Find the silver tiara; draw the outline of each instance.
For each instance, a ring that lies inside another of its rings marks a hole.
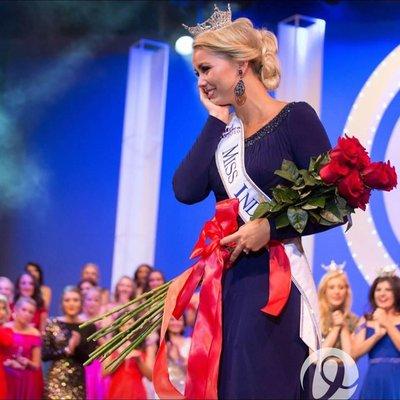
[[[383,267],[378,271],[378,277],[392,277],[396,275],[396,271],[397,269],[395,265],[387,265]]]
[[[328,272],[338,272],[342,273],[344,272],[344,268],[346,264],[346,262],[341,263],[343,264],[338,264],[334,261],[332,260],[329,265],[326,265],[322,264],[322,268]]]
[[[229,2],[226,11],[221,11],[214,3],[214,11],[210,18],[203,22],[192,27],[182,24],[185,29],[187,29],[192,36],[196,36],[206,31],[219,29],[229,25],[232,23],[232,15],[231,10]]]

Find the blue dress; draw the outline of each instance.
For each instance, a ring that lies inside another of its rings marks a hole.
[[[309,397],[301,388],[300,371],[302,364],[308,355],[308,348],[299,337],[300,303],[300,293],[293,284],[288,302],[279,318],[269,317],[259,310],[267,303],[269,283],[269,252],[263,249],[248,255],[243,254],[225,274],[223,280],[223,345],[220,363],[218,396],[222,399],[295,399]],[[259,131],[245,140],[245,165],[248,175],[266,194],[271,195],[271,189],[280,183],[286,183],[273,172],[280,167],[283,159],[292,160],[301,168],[307,168],[311,157],[329,150],[331,146],[325,131],[317,115],[310,105],[304,102],[297,102],[286,105],[278,115]],[[215,159],[215,151],[226,126],[223,122],[213,117],[209,117],[205,126],[192,148],[175,173],[173,182],[175,194],[178,200],[187,204],[193,204],[206,198],[212,190],[217,201],[228,198],[217,170]],[[290,227],[277,230],[271,220],[271,238],[276,240],[292,238],[298,236],[297,232]],[[310,234],[329,228],[309,223],[303,234]]]
[[[385,334],[375,345],[368,354],[369,358],[369,365],[360,394],[360,399],[400,399],[400,351],[394,345],[388,334]],[[375,330],[367,325],[366,338],[371,337]],[[396,327],[400,330],[400,323]]]

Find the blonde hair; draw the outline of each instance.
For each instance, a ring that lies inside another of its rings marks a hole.
[[[322,278],[319,284],[318,289],[318,297],[320,313],[321,325],[321,330],[324,337],[328,334],[329,330],[333,323],[332,320],[332,310],[326,296],[326,291],[330,280],[337,278],[342,278],[346,286],[346,294],[344,302],[340,308],[344,315],[348,318],[351,313],[352,297],[352,293],[348,278],[346,273],[342,271],[328,271]]]
[[[265,29],[255,29],[251,21],[246,18],[238,18],[229,25],[216,30],[205,31],[194,38],[193,49],[200,48],[205,48],[217,53],[224,55],[238,62],[249,61],[254,72],[265,86],[267,90],[275,90],[279,85],[281,75],[278,57],[277,58],[278,45],[276,36],[271,32]]]
[[[8,320],[8,319],[10,315],[10,310],[8,301],[7,297],[1,294],[0,295],[0,304],[1,302],[4,306],[6,311],[6,314],[5,321],[0,320],[0,325]]]

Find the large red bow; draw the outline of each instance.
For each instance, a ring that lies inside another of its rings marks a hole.
[[[238,199],[230,199],[217,203],[215,217],[211,220],[206,222],[190,258],[201,257],[196,263],[175,279],[169,288],[164,308],[164,313],[161,330],[160,345],[156,358],[153,373],[153,379],[155,390],[160,398],[191,399],[217,399],[217,391],[220,353],[222,346],[222,290],[221,281],[224,270],[229,267],[229,260],[230,252],[219,243],[221,239],[237,230],[237,220],[239,203]],[[192,338],[192,343],[189,356],[184,396],[173,386],[169,378],[167,366],[167,352],[165,336],[171,316],[178,318],[182,315],[200,281],[202,281],[199,306],[198,312]],[[270,292],[268,304],[261,311],[275,316],[279,315],[287,301],[290,291],[290,264],[281,242],[273,242],[269,244],[270,252]]]

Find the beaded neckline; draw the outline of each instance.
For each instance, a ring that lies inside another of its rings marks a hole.
[[[249,137],[244,139],[245,147],[248,147],[252,145],[257,141],[261,139],[276,129],[287,116],[291,109],[294,102],[292,102],[285,105],[279,113],[273,118],[264,126],[256,132]]]

